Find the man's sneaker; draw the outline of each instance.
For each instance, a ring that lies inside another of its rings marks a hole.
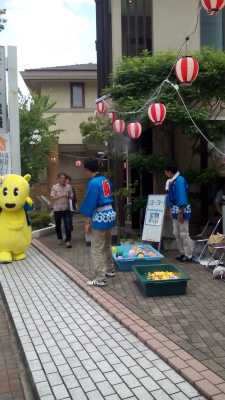
[[[63,244],[63,240],[62,239],[58,239],[58,245],[62,245]]]
[[[180,261],[184,259],[185,257],[185,255],[183,254],[181,255],[177,256],[179,257],[174,258],[174,260]]]
[[[96,281],[98,280],[94,280],[92,281],[88,281],[87,284],[91,286],[105,286],[106,285],[106,281],[105,280],[100,282]]]
[[[69,248],[73,247],[72,246],[71,242],[69,241],[66,242],[66,247]]]
[[[106,275],[105,273],[106,277],[114,277],[115,275],[115,271],[113,270],[114,271],[109,272],[111,271],[107,272],[106,271]]]
[[[178,261],[181,263],[190,263],[194,262],[193,258],[189,258],[185,256],[182,260]]]

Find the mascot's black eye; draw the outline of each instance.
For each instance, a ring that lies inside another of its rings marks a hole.
[[[8,193],[8,190],[5,186],[5,188],[3,188],[3,194],[5,197]]]
[[[18,188],[14,188],[14,196],[17,196],[18,194]]]

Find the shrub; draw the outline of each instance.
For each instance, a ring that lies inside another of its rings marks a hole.
[[[52,221],[50,214],[36,211],[29,211],[28,214],[30,219],[32,223],[32,231],[33,231],[45,228],[49,226],[49,225]]]

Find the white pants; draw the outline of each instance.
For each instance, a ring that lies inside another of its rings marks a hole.
[[[183,223],[179,223],[177,219],[173,219],[173,233],[175,237],[177,244],[179,250],[181,255],[185,255],[186,257],[191,258],[192,256],[191,240],[189,234],[189,220],[184,220]]]

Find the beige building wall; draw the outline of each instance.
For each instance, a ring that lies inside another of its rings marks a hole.
[[[56,105],[52,108],[50,114],[54,109],[54,113],[58,114],[57,119],[57,129],[62,129],[65,131],[60,134],[59,139],[59,144],[82,144],[82,135],[81,137],[79,126],[82,121],[87,121],[88,117],[93,115],[93,113],[96,108],[95,100],[97,97],[97,82],[90,81],[86,81],[82,80],[82,83],[84,83],[84,108],[72,108],[71,106],[70,81],[62,81],[43,82],[41,85],[41,93],[48,93],[46,92],[51,91],[50,100],[56,101]],[[56,129],[53,126],[52,129]],[[75,82],[77,83],[77,79]]]
[[[122,58],[122,36],[121,15],[121,0],[111,0],[111,9],[112,37],[112,65],[116,65],[115,64],[117,60]]]
[[[152,0],[152,44],[153,54],[154,54],[160,51],[167,51],[169,47],[173,50],[179,50],[185,39],[195,27],[194,20],[194,16],[197,15],[199,0],[177,1],[179,0]],[[187,45],[188,50],[192,51],[200,48],[200,24],[198,24],[195,33],[190,38]],[[187,49],[185,45],[184,50]]]

